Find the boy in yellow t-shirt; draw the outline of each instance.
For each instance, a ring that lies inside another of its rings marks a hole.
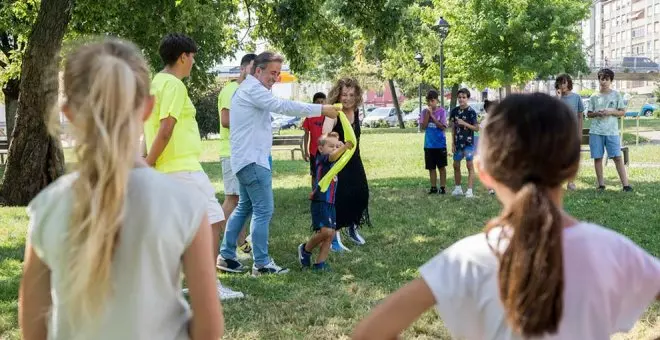
[[[219,249],[220,230],[224,227],[225,217],[222,209],[215,195],[215,190],[199,161],[201,150],[201,140],[196,119],[196,110],[190,99],[182,78],[189,77],[197,50],[196,43],[189,37],[182,34],[169,34],[163,38],[158,52],[166,67],[152,79],[152,93],[156,99],[153,111],[144,126],[144,134],[147,153],[146,162],[158,170],[199,189],[207,198],[207,209],[209,221],[212,225],[215,258]],[[217,293],[221,299],[242,298],[243,294],[224,287],[217,281]]]
[[[229,118],[230,114],[231,100],[238,87],[251,71],[256,54],[246,54],[241,60],[239,78],[226,84],[218,95],[218,109],[220,116],[220,160],[222,171],[225,198],[222,207],[225,215],[228,219],[238,204],[239,196],[239,182],[232,170],[230,156],[230,131]],[[238,244],[243,253],[248,254],[252,251],[250,244],[246,239],[245,227],[238,236]]]

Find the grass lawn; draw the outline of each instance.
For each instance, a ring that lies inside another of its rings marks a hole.
[[[290,161],[288,152],[274,152],[274,175],[275,215],[271,226],[270,251],[278,264],[291,267],[292,272],[288,275],[255,279],[245,275],[221,275],[221,280],[228,286],[245,292],[248,296],[245,300],[224,303],[228,339],[345,339],[358,321],[381,299],[418,275],[417,268],[437,253],[460,238],[480,231],[486,221],[498,212],[499,204],[478,185],[476,189],[477,198],[470,200],[437,195],[430,197],[425,193],[428,186],[427,174],[423,166],[423,135],[409,130],[387,129],[388,134],[378,130],[365,131],[362,141],[362,151],[371,190],[370,212],[374,227],[362,230],[368,244],[359,248],[347,242],[354,252],[341,255],[332,254],[330,260],[334,272],[319,274],[299,271],[296,259],[296,246],[309,236],[309,188],[308,165],[300,160]],[[605,170],[609,189],[602,194],[594,191],[595,175],[586,155],[577,183],[578,191],[569,193],[566,199],[566,209],[578,218],[603,224],[625,234],[656,256],[660,256],[660,237],[656,229],[660,222],[660,168],[651,163],[660,164],[660,146],[632,146],[629,173],[635,193],[622,194],[612,162]],[[27,221],[23,208],[0,208],[0,339],[19,339],[17,319],[17,296]],[[434,311],[429,311],[404,334],[404,339],[449,339],[448,335]],[[652,338],[660,317],[660,308],[654,304],[632,333],[619,338],[637,339]],[[222,198],[221,169],[216,159],[217,141],[204,142],[204,166]],[[449,187],[453,188],[453,171],[449,170]]]

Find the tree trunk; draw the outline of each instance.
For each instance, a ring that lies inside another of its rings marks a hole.
[[[459,84],[455,83],[452,86],[451,96],[450,105],[450,110],[457,106],[457,97],[459,88]]]
[[[2,183],[0,187],[0,203],[6,205],[26,205],[46,186],[64,173],[64,159],[60,138],[51,136],[48,132],[46,122],[51,110],[55,109],[58,93],[58,58],[62,40],[72,13],[73,0],[42,0],[37,18],[32,28],[22,63],[20,89],[21,96],[18,105],[15,128]]]
[[[406,128],[405,127],[402,116],[399,103],[398,101],[398,97],[396,92],[394,83],[393,79],[388,80],[389,84],[391,93],[392,93],[393,103],[395,107],[399,126],[402,129]]]
[[[508,83],[505,87],[505,95],[507,96],[511,94],[512,92],[512,86],[509,84]]]
[[[20,79],[15,78],[7,81],[7,82],[2,90],[5,98],[5,108],[6,130],[6,134],[8,143],[11,143],[12,136],[15,124],[16,113],[18,105],[19,91]]]

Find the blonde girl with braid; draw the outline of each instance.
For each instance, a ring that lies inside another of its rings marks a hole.
[[[478,164],[480,180],[487,186],[493,188],[503,207],[500,215],[489,222],[482,233],[465,238],[447,248],[420,268],[421,276],[390,296],[357,326],[352,339],[393,339],[434,305],[453,338],[473,340],[573,339],[609,339],[612,334],[629,330],[660,292],[660,262],[627,238],[607,228],[578,220],[568,214],[562,206],[562,185],[576,176],[580,161],[580,141],[574,112],[558,99],[538,93],[507,96],[489,115],[480,139]]]
[[[23,340],[41,339],[217,339],[222,335],[224,328],[221,306],[216,297],[216,275],[213,269],[211,237],[204,196],[199,192],[175,181],[151,168],[140,157],[140,134],[154,104],[150,91],[149,69],[142,55],[131,43],[115,40],[107,40],[78,47],[66,60],[64,75],[64,93],[66,97],[62,110],[73,126],[76,142],[75,152],[78,160],[76,171],[60,178],[41,192],[29,205],[30,227],[25,252],[24,274],[19,293],[19,319]],[[191,303],[187,303],[182,294],[180,275],[182,269],[187,279]]]

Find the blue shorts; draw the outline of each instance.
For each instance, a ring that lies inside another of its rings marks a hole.
[[[461,149],[460,148],[456,148],[456,150],[453,155],[453,160],[456,161],[460,161],[464,159],[464,157],[466,161],[473,161],[475,148],[471,145],[468,145]]]
[[[336,220],[336,212],[334,204],[329,203],[320,201],[311,201],[312,230],[317,231],[324,227],[333,229],[337,229]]]
[[[620,157],[621,155],[621,151],[620,136],[607,136],[603,135],[589,134],[589,144],[590,148],[591,158],[596,159],[603,159],[605,150],[606,150],[609,158]]]

